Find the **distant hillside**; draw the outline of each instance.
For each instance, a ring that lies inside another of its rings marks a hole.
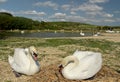
[[[9,30],[13,29],[12,30],[16,29],[25,30],[44,30],[48,29],[51,30],[102,30],[100,29],[104,30],[109,29],[113,29],[113,27],[107,26],[98,26],[84,23],[72,22],[48,22],[40,21],[42,22],[32,20],[32,19],[27,18],[23,17],[16,17],[9,13],[4,12],[0,12],[0,30]],[[120,26],[115,27],[120,29]]]
[[[46,23],[50,26],[49,29],[50,27],[54,29],[58,29],[71,30],[77,30],[86,29],[95,28],[97,26],[88,24],[83,23],[73,22],[48,22]]]
[[[0,12],[0,15],[12,16],[14,16],[10,13],[4,12]]]

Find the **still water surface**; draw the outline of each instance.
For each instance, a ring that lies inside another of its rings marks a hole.
[[[15,33],[11,34],[11,36],[16,37],[26,37],[39,38],[48,38],[61,37],[81,37],[80,33],[78,32],[56,32],[58,33],[52,32],[36,32],[32,33],[22,33],[24,34],[19,33]],[[92,36],[92,33],[85,33],[85,36]]]

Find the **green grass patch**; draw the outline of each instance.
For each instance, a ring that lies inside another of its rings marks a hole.
[[[73,53],[76,49],[81,50],[94,51],[101,52],[103,55],[103,64],[106,65],[107,65],[114,69],[118,71],[120,71],[119,66],[120,68],[119,60],[120,62],[120,42],[115,42],[103,40],[93,39],[70,39],[66,38],[56,39],[51,39],[35,38],[6,38],[8,39],[0,40],[0,60],[5,61],[7,61],[8,55],[13,55],[14,51],[14,49],[18,47],[22,47],[23,48],[28,47],[32,45],[34,45],[34,46],[39,48],[40,47],[53,47],[65,52],[67,53],[65,54],[58,55],[58,57],[63,57],[61,58],[68,56],[68,55],[72,55]],[[41,54],[39,60],[40,60],[45,56],[47,55]]]
[[[118,51],[113,53],[118,54],[120,53],[120,51],[115,49],[118,48],[120,45],[120,43],[117,43],[104,40],[87,39],[63,39],[65,38],[59,39],[50,39],[34,38],[7,38],[9,39],[1,40],[0,41],[0,57],[4,55],[5,54],[11,54],[12,51],[13,53],[13,49],[17,47],[28,47],[32,45],[36,46],[37,47],[56,47],[64,45],[72,45],[81,46],[87,48],[84,50],[89,50],[94,48],[94,49],[98,48],[97,49],[101,50],[102,53],[106,53],[108,54],[113,52],[114,51]],[[70,49],[68,50],[72,51],[74,50]]]

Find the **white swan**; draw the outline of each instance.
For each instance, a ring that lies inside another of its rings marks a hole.
[[[24,34],[26,32],[22,31],[21,30],[21,34]]]
[[[100,34],[100,32],[97,32],[97,33],[92,36],[99,36]]]
[[[85,33],[82,32],[82,29],[80,33],[81,36],[85,36]]]
[[[10,65],[15,72],[16,76],[18,75],[19,77],[19,74],[33,75],[34,74],[38,72],[39,72],[40,68],[39,61],[38,63],[37,56],[37,52],[34,46],[31,46],[31,47],[23,49],[24,48],[16,48],[14,52],[14,56],[13,57],[11,56],[8,57],[8,61]]]
[[[60,66],[60,71],[63,76],[68,79],[77,80],[87,79],[92,77],[101,69],[102,63],[101,53],[97,53],[89,51],[77,51],[71,56],[67,56],[69,57],[64,58]]]

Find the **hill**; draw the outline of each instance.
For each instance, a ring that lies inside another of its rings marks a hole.
[[[100,26],[83,23],[75,22],[60,22],[62,21],[58,22],[50,22],[40,21],[42,22],[38,21],[35,21],[29,18],[21,17],[13,16],[12,14],[4,12],[0,12],[0,30],[13,30],[17,29],[22,30],[47,30],[45,29],[49,30],[47,29],[52,30],[113,30],[113,27],[111,26]],[[120,29],[120,26],[113,26],[117,28],[114,29]]]

